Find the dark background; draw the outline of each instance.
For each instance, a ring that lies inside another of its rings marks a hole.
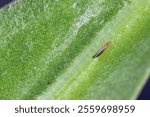
[[[150,100],[150,76],[149,78],[141,92],[137,99],[140,100]]]
[[[8,3],[12,2],[13,1],[15,0],[0,0],[0,8],[7,4]]]
[[[137,99],[140,100],[150,100],[150,76],[147,82],[141,92]],[[0,8],[13,1],[15,0],[0,0]]]

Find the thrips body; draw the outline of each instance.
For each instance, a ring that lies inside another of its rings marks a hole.
[[[111,42],[109,42],[111,41],[107,42],[104,46],[100,48],[92,58],[95,58],[99,56],[110,46]]]

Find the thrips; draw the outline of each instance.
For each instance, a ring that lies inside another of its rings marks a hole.
[[[107,42],[104,46],[100,48],[92,58],[95,58],[99,56],[110,46],[111,42],[109,42],[111,41]]]

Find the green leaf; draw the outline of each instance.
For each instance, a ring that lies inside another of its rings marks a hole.
[[[31,1],[19,0],[11,4],[0,10],[0,89],[0,99],[136,99],[140,91],[147,79],[150,73],[150,64],[149,60],[150,56],[150,0],[114,0],[116,1],[108,0],[43,0],[33,0]],[[98,57],[92,60],[92,56],[97,52],[97,50],[109,41],[111,41],[110,46]]]

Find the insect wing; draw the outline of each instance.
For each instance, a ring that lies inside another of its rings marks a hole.
[[[104,52],[104,48],[102,48],[104,47],[100,48],[92,58],[95,58],[99,56]]]

